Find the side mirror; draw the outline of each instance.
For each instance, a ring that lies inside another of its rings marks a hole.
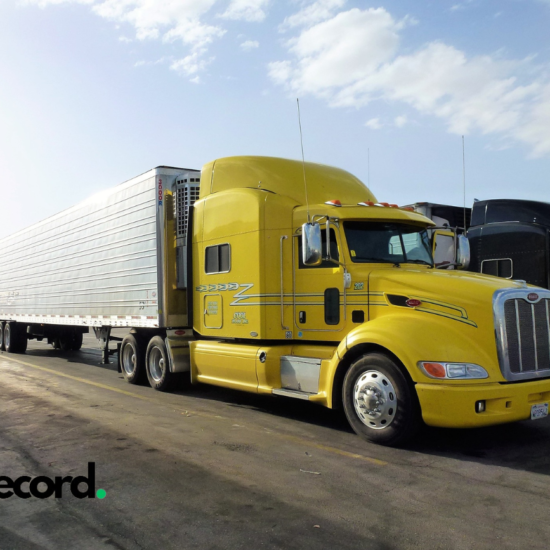
[[[455,269],[455,237],[454,232],[443,230],[435,230],[432,239],[433,247],[432,252],[434,263],[437,268],[444,269],[447,264],[449,266],[445,269]]]
[[[309,266],[317,266],[321,264],[322,260],[322,249],[321,228],[319,224],[313,223],[305,223],[302,227],[302,260],[304,265]]]
[[[470,247],[469,240],[463,235],[457,235],[457,259],[458,269],[467,270],[470,264]]]

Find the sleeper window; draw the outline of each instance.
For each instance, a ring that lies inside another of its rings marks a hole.
[[[205,272],[208,274],[230,272],[230,244],[223,244],[221,245],[211,246],[206,248],[205,253]]]

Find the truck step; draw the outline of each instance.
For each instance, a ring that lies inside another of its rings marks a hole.
[[[278,395],[290,397],[305,400],[309,400],[309,396],[316,394],[307,393],[289,389],[282,388],[278,389],[273,389],[272,392],[274,395]]]

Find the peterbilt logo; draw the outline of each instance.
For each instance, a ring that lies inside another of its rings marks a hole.
[[[529,293],[527,297],[528,300],[531,301],[537,301],[539,299],[539,295],[535,293]]]

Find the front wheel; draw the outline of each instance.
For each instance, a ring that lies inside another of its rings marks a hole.
[[[403,444],[414,436],[420,424],[420,409],[414,390],[397,364],[386,355],[379,353],[370,353],[359,358],[351,365],[344,379],[343,390],[343,404],[348,421],[355,432],[368,441],[389,446]]]

